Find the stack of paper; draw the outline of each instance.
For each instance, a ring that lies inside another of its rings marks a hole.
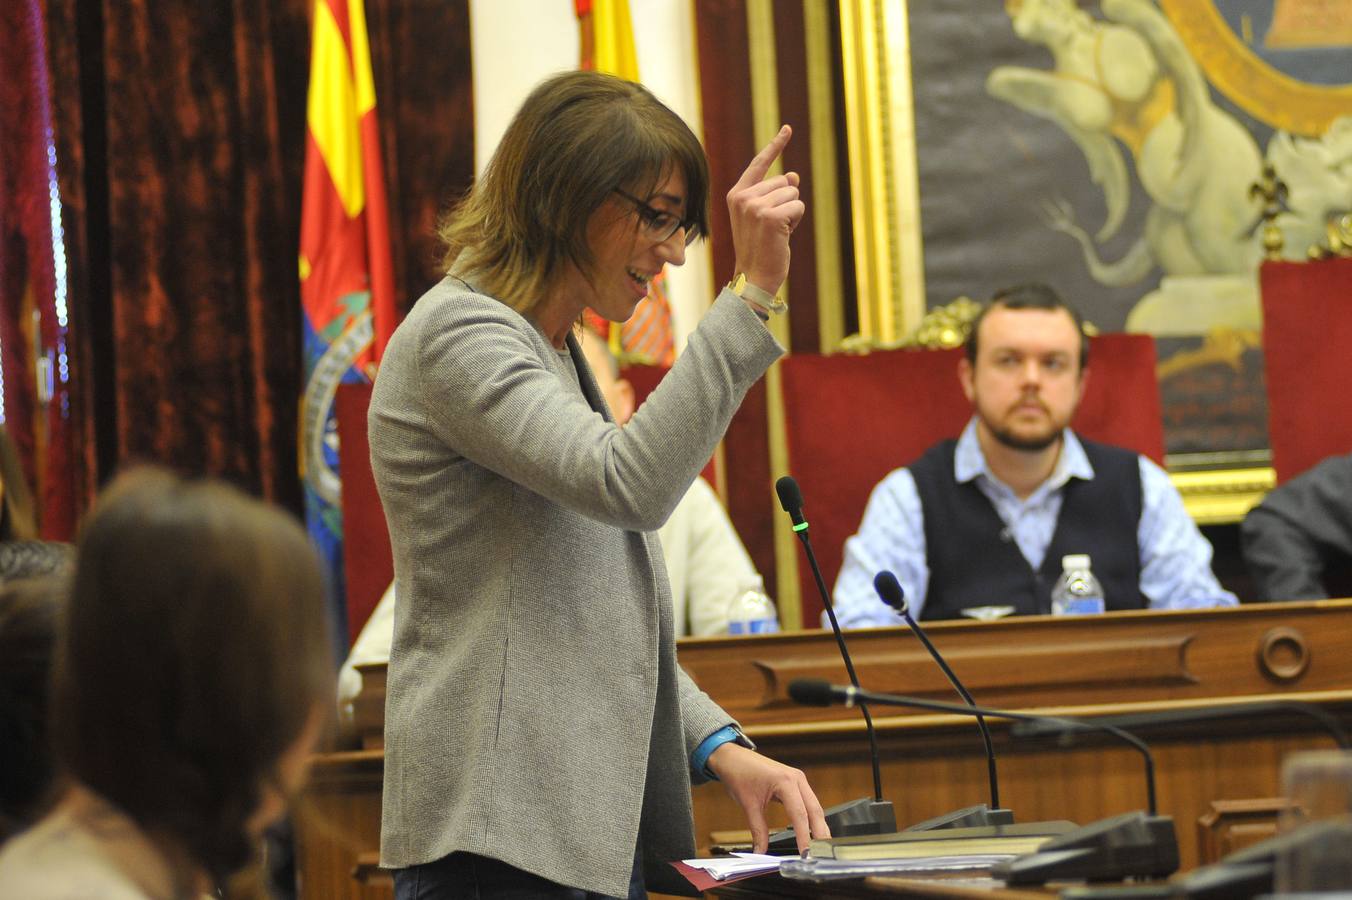
[[[702,871],[718,882],[777,870],[783,858],[776,856],[743,852],[735,852],[732,856],[724,857],[683,860],[685,865]]]

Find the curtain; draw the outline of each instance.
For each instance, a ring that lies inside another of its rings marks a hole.
[[[56,191],[51,86],[46,65],[44,16],[40,0],[14,0],[0,8],[0,155],[0,421],[0,484],[4,513],[0,520],[0,539],[69,538],[74,528],[78,505],[79,457],[71,451],[78,443],[79,412],[71,391],[67,293],[61,211],[52,199]]]
[[[309,52],[309,0],[243,0],[206,4],[184,0],[47,0],[46,19],[61,200],[68,228],[73,384],[82,431],[80,465],[69,473],[85,502],[97,482],[134,461],[156,461],[186,472],[215,475],[299,512],[302,496],[297,468],[298,403],[301,389],[300,311],[297,255]],[[436,275],[434,240],[425,235],[438,210],[472,178],[467,2],[369,2],[377,92],[388,115],[384,135],[396,246],[396,292],[404,310]]]

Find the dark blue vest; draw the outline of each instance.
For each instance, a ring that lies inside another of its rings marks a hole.
[[[1133,452],[1080,439],[1096,476],[1090,480],[1072,478],[1066,483],[1058,523],[1040,569],[1034,572],[988,499],[972,480],[959,485],[954,476],[955,440],[935,444],[910,468],[922,506],[930,578],[922,616],[923,620],[959,618],[963,609],[986,605],[1013,605],[1017,615],[1050,613],[1050,592],[1061,572],[1061,558],[1068,554],[1089,554],[1093,572],[1103,586],[1108,610],[1143,609],[1149,604],[1139,589],[1140,566],[1137,529],[1143,505],[1138,455]]]

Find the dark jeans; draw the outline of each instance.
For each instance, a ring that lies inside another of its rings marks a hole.
[[[540,897],[549,900],[613,900],[617,899],[564,886],[515,868],[498,860],[458,851],[435,862],[394,870],[395,900],[533,900]],[[640,858],[636,856],[626,900],[646,900],[647,896],[644,883]]]

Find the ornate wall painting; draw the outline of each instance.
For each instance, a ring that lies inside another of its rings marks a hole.
[[[927,306],[941,305],[962,294],[984,298],[1003,285],[1045,279],[1078,304],[1101,329],[1145,332],[1157,336],[1171,464],[1230,468],[1263,464],[1267,442],[1256,272],[1262,253],[1256,222],[1260,206],[1248,193],[1267,158],[1290,185],[1289,212],[1282,217],[1289,258],[1302,259],[1330,210],[1352,208],[1352,4],[1342,0],[1035,0],[930,0],[907,7]]]

